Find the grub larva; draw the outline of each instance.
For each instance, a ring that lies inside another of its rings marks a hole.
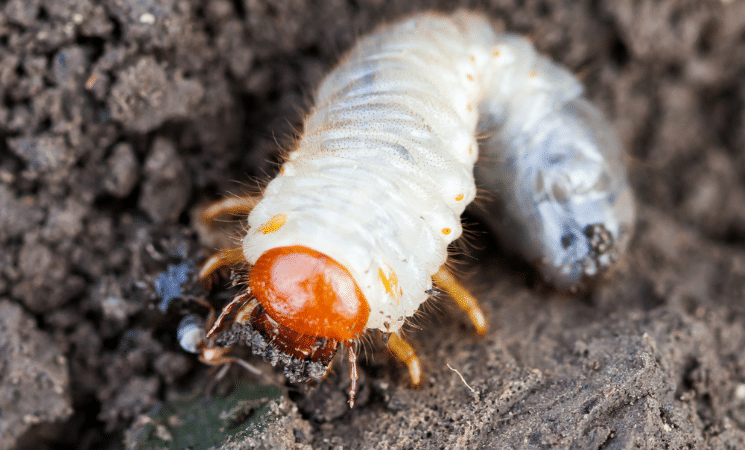
[[[294,382],[322,377],[340,344],[347,347],[352,368],[351,406],[354,402],[356,371],[354,345],[368,328],[381,330],[391,351],[407,365],[414,386],[420,382],[421,372],[415,352],[399,333],[403,324],[428,299],[433,283],[446,291],[469,315],[479,334],[486,331],[486,321],[476,301],[444,267],[448,246],[462,234],[460,215],[477,194],[473,173],[480,148],[475,137],[479,120],[487,140],[487,162],[478,169],[485,186],[502,191],[525,171],[538,173],[526,186],[519,185],[507,204],[524,208],[513,218],[528,221],[525,227],[543,233],[529,242],[555,239],[552,226],[537,226],[529,221],[553,220],[550,214],[531,216],[532,211],[555,208],[580,217],[579,230],[588,230],[587,216],[608,235],[610,246],[623,241],[616,235],[633,214],[608,218],[604,213],[616,211],[603,205],[627,190],[623,166],[606,169],[614,192],[597,201],[603,211],[594,215],[581,208],[566,209],[566,196],[576,195],[577,190],[562,192],[562,176],[583,181],[580,167],[562,175],[542,167],[545,151],[549,160],[565,157],[568,168],[577,154],[590,157],[602,167],[605,150],[597,146],[614,140],[613,132],[589,104],[579,99],[583,88],[567,71],[537,55],[528,41],[513,35],[497,35],[485,17],[461,11],[453,15],[422,14],[380,30],[358,42],[342,63],[323,80],[297,145],[284,162],[277,177],[267,185],[262,198],[231,198],[214,204],[203,213],[206,221],[228,213],[248,214],[248,228],[241,247],[220,252],[205,263],[199,276],[206,280],[221,266],[241,263],[250,267],[245,290],[226,306],[199,343],[186,342],[208,362],[225,362],[213,343],[227,323],[240,323],[241,334],[225,341],[247,340],[255,353],[286,367],[285,372]],[[563,115],[582,123],[586,112],[591,119],[583,125],[596,140],[580,136],[581,144],[572,141],[574,129],[563,132]],[[529,167],[506,170],[488,165],[518,161]],[[540,245],[528,245],[526,255],[532,258],[541,253]],[[594,173],[588,190],[604,188]],[[532,210],[521,203],[522,194],[529,195]],[[564,272],[547,270],[558,282]],[[206,349],[220,355],[213,359],[205,355]],[[502,171],[509,177],[496,182]]]

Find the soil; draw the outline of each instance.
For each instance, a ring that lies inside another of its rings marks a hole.
[[[226,194],[253,191],[274,172],[281,150],[289,147],[321,78],[360,35],[385,22],[422,10],[468,7],[484,11],[501,27],[532,37],[537,48],[579,73],[591,99],[610,117],[628,150],[631,178],[639,205],[639,220],[630,251],[616,270],[587,291],[576,294],[556,293],[541,284],[530,266],[505,253],[473,218],[468,218],[473,235],[462,268],[465,281],[481,301],[491,325],[486,337],[475,336],[466,317],[446,300],[434,301],[408,331],[427,372],[420,390],[408,388],[406,371],[371,338],[362,361],[358,406],[346,408],[347,363],[337,359],[335,371],[315,390],[294,386],[277,411],[288,411],[284,419],[267,426],[262,437],[229,447],[366,448],[551,448],[579,449],[684,448],[745,448],[745,38],[745,3],[741,0],[496,0],[488,1],[278,0],[9,0],[0,5],[0,357],[0,449],[121,449],[126,429],[169,395],[209,384],[213,373],[177,345],[175,331],[184,314],[208,312],[190,299],[207,295],[195,280],[194,267],[236,232],[215,232],[194,220],[199,207]],[[217,305],[235,293],[219,285],[208,297]],[[257,361],[279,384],[283,377]],[[249,377],[236,368],[227,377]]]

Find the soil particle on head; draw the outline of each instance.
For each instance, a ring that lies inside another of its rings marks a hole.
[[[220,196],[254,191],[273,172],[281,151],[291,149],[316,86],[355,40],[381,24],[417,11],[474,7],[493,18],[498,27],[530,36],[538,48],[580,75],[590,98],[611,118],[628,150],[631,176],[641,215],[629,255],[595,290],[573,296],[537,288],[526,265],[499,251],[487,236],[476,236],[480,248],[469,249],[470,286],[483,305],[491,325],[486,338],[473,336],[463,315],[443,301],[421,314],[407,332],[424,365],[425,377],[420,390],[407,387],[407,373],[371,338],[361,356],[358,407],[347,409],[348,365],[336,359],[330,375],[315,389],[294,388],[277,408],[283,418],[235,448],[308,448],[745,448],[745,120],[745,45],[745,8],[740,1],[649,0],[583,1],[282,1],[9,0],[0,6],[0,290],[0,339],[12,353],[1,352],[0,397],[14,404],[0,408],[5,448],[120,448],[124,431],[139,416],[174,392],[210,384],[209,371],[178,347],[175,336],[180,319],[191,312],[206,317],[208,310],[189,299],[205,297],[218,306],[234,295],[226,279],[209,294],[200,288],[195,271],[172,278],[167,301],[157,283],[178,267],[196,267],[211,249],[206,243],[217,229],[196,224],[197,206]],[[234,244],[241,227],[212,240]]]

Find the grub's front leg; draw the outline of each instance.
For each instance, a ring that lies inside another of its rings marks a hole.
[[[229,197],[213,202],[202,211],[200,215],[201,220],[206,223],[210,223],[225,215],[244,216],[248,215],[253,208],[262,198],[262,196],[242,196],[238,197]]]
[[[246,216],[261,199],[261,196],[244,196],[242,197],[229,197],[215,202],[206,207],[200,214],[201,220],[206,223],[210,223],[225,215],[235,215]],[[220,250],[205,261],[200,270],[199,277],[205,289],[209,289],[216,277],[217,272],[223,267],[234,266],[244,262],[243,250],[239,247]]]
[[[397,332],[390,334],[387,345],[396,358],[405,364],[406,364],[410,377],[411,382],[414,387],[418,387],[421,382],[422,372],[420,361],[410,343]]]
[[[478,334],[483,335],[486,333],[488,326],[485,316],[476,299],[471,295],[467,289],[460,284],[449,270],[442,266],[439,270],[433,277],[433,281],[438,287],[447,292],[460,308],[467,313],[473,324]]]

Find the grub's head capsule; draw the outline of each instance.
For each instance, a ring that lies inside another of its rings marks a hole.
[[[260,306],[253,311],[250,320],[254,328],[264,336],[274,349],[301,360],[329,362],[339,343],[347,343],[356,339],[363,333],[370,313],[370,307],[348,270],[324,254],[303,246],[290,246],[271,249],[260,256],[251,270],[249,281],[250,291]]]

